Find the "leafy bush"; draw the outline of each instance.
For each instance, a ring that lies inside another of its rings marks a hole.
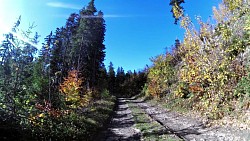
[[[101,94],[101,98],[108,98],[110,95],[109,91],[106,89],[104,90],[103,90]]]
[[[72,111],[69,110],[65,111],[61,111],[61,115],[57,117],[45,112],[38,114],[35,118],[31,119],[32,126],[29,127],[29,131],[31,135],[31,139],[41,140],[51,140],[49,139],[56,140],[93,140],[95,136],[105,124],[109,118],[113,110],[115,98],[110,96],[104,99],[96,101],[87,107],[80,109]]]
[[[248,71],[248,75],[242,78],[238,84],[237,86],[234,94],[240,99],[241,103],[240,108],[249,109],[250,107],[250,74]]]
[[[166,94],[170,93],[172,84],[175,80],[175,71],[173,63],[172,65],[173,57],[171,54],[167,54],[166,56],[162,55],[158,56],[150,60],[153,62],[153,66],[148,70],[148,93],[155,97],[159,98],[164,96]]]
[[[165,56],[161,55],[156,57],[153,61],[153,66],[149,68],[148,81],[148,92],[156,97],[167,96],[167,102],[171,102],[171,100],[175,102],[183,107],[191,109],[198,110],[209,118],[216,119],[220,118],[234,110],[234,102],[244,99],[243,108],[249,108],[249,85],[249,76],[245,76],[247,63],[249,65],[249,48],[248,50],[250,33],[249,22],[249,2],[240,0],[238,1],[224,1],[217,8],[213,8],[215,22],[203,22],[200,17],[197,17],[198,27],[198,31],[196,25],[191,22],[191,18],[185,15],[182,10],[176,13],[176,9],[173,13],[180,22],[181,27],[185,29],[185,33],[183,43],[181,43],[176,51],[173,55]],[[179,58],[177,63],[172,63],[171,58]],[[175,4],[173,8],[180,7]],[[164,95],[167,93],[172,93],[168,95]]]

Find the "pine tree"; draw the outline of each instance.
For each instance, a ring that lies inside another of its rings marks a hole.
[[[50,65],[51,53],[51,49],[53,44],[52,42],[53,38],[52,40],[53,37],[52,30],[48,36],[46,36],[45,40],[45,44],[44,42],[41,51],[40,49],[40,53],[39,55],[41,56],[38,56],[42,59],[43,65],[43,71],[46,72],[47,72],[48,66]]]
[[[75,39],[79,25],[79,18],[80,20],[79,14],[73,13],[69,16],[69,17],[66,22],[65,29],[65,31],[62,39],[63,43],[63,52],[62,50],[63,62],[64,70],[62,70],[62,75],[65,77],[69,71],[73,68],[74,64],[74,60],[77,60],[75,59],[74,59],[77,52],[74,52],[74,42],[78,39]]]
[[[89,14],[94,16],[94,13],[98,12],[97,11],[96,6],[95,8],[94,0],[91,0],[88,5],[86,9]]]
[[[115,88],[114,90],[115,84],[115,73],[114,69],[113,64],[111,61],[108,67],[108,75],[107,73],[108,77],[108,89],[111,94],[114,94],[115,90],[114,92]]]
[[[175,20],[174,24],[175,23],[176,25],[179,20],[183,15],[184,9],[181,5],[183,2],[184,4],[184,0],[170,0],[170,4],[172,7],[171,11]]]
[[[94,0],[92,0],[89,4],[86,9],[82,9],[80,13],[79,24],[79,28],[78,26],[77,32],[74,39],[76,39],[73,51],[74,53],[74,68],[81,72],[83,76],[86,80],[85,83],[85,87],[88,89],[95,89],[97,86],[101,68],[102,68],[105,55],[104,51],[105,47],[103,43],[104,42],[105,30],[105,22],[103,18],[103,13],[99,11],[97,15],[95,15],[97,11],[94,5]]]
[[[122,67],[118,67],[116,74],[116,81],[115,86],[116,90],[116,94],[121,95],[123,95],[123,88],[122,90],[123,87],[122,86],[125,80],[125,73]]]
[[[57,28],[55,34],[54,36],[53,34],[53,41],[52,39],[53,44],[52,49],[51,65],[51,75],[55,77],[55,80],[57,84],[61,82],[63,77],[65,77],[67,76],[69,71],[73,68],[73,63],[75,63],[71,60],[74,60],[74,51],[73,47],[74,37],[77,31],[77,29],[79,25],[79,15],[75,13],[72,13],[67,20],[66,23],[65,27]]]
[[[98,78],[97,82],[98,81],[97,85],[98,87],[97,86],[98,91],[102,92],[103,91],[108,90],[108,76],[106,68],[104,64],[100,67],[99,72],[97,80]]]
[[[2,50],[0,51],[1,65],[0,69],[1,77],[0,84],[1,88],[0,93],[0,109],[5,112],[13,118],[20,122],[20,120],[25,120],[24,117],[28,117],[34,108],[34,104],[33,106],[32,103],[36,96],[32,91],[30,87],[29,87],[32,81],[31,77],[33,72],[32,68],[34,61],[34,57],[37,50],[34,44],[37,44],[39,36],[37,33],[34,36],[34,38],[30,37],[32,34],[33,25],[30,26],[27,31],[19,31],[18,27],[21,21],[21,16],[19,18],[13,27],[11,33],[5,34],[5,39],[1,45]],[[21,37],[29,40],[29,42],[25,42],[17,37],[15,33],[23,35]]]
[[[94,40],[93,45],[91,48],[90,53],[92,54],[90,58],[92,63],[89,67],[92,68],[92,72],[91,77],[92,75],[90,82],[91,85],[89,86],[97,87],[99,82],[98,81],[99,76],[100,78],[101,71],[100,71],[103,65],[104,66],[103,62],[105,57],[105,51],[104,53],[105,47],[104,43],[103,45],[105,33],[105,22],[103,18],[103,14],[100,10],[96,16],[95,21],[95,26],[93,30],[94,30]]]

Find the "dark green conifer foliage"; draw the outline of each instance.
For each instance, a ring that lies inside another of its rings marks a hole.
[[[173,15],[173,17],[175,20],[174,24],[175,23],[176,25],[182,15],[183,13],[184,8],[180,5],[183,3],[185,3],[184,0],[170,0],[170,4],[172,7],[171,11]]]
[[[86,9],[82,9],[80,13],[79,24],[75,38],[74,51],[73,49],[74,55],[74,68],[81,72],[82,75],[85,80],[85,87],[88,89],[92,89],[97,87],[99,74],[100,74],[101,67],[102,68],[105,55],[105,47],[103,43],[104,42],[105,30],[105,22],[103,18],[103,13],[100,11],[96,14],[97,11],[94,5],[94,1],[92,0],[89,4]]]
[[[27,31],[22,31],[18,29],[21,21],[21,17],[19,17],[17,21],[13,27],[11,33],[5,34],[5,38],[1,45],[0,56],[1,59],[0,64],[1,64],[0,69],[1,76],[0,81],[0,111],[4,112],[6,116],[1,120],[5,120],[14,119],[10,122],[18,122],[22,124],[27,116],[35,109],[33,103],[35,99],[36,95],[32,91],[32,87],[30,87],[32,80],[32,69],[35,54],[37,50],[35,46],[38,42],[39,35],[36,32],[33,39],[32,34],[32,29],[35,27],[31,24]],[[21,34],[25,38],[29,40],[29,42],[25,42],[17,37],[16,34]]]
[[[108,67],[108,75],[107,73],[108,81],[108,89],[111,94],[114,94],[115,90],[114,92],[115,88],[114,90],[115,85],[115,81],[116,77],[115,79],[115,73],[114,69],[113,64],[111,61]]]
[[[122,83],[123,84],[125,80],[125,73],[122,67],[118,67],[116,74],[116,78],[115,89],[116,87],[115,92],[119,95],[121,95],[123,91]]]

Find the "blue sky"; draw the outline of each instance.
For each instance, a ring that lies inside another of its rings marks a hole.
[[[104,12],[107,28],[105,40],[106,50],[106,56],[105,63],[107,66],[111,60],[116,68],[121,65],[125,71],[142,69],[147,65],[151,65],[150,58],[165,52],[167,47],[173,45],[176,38],[182,39],[184,31],[179,26],[174,24],[174,20],[170,11],[169,0],[96,0],[96,8]],[[0,11],[0,34],[8,32],[20,14],[22,17],[21,28],[25,30],[28,26],[30,24],[34,22],[37,26],[34,31],[36,31],[41,35],[40,42],[42,43],[45,36],[58,27],[64,26],[67,18],[70,14],[74,12],[78,13],[80,9],[88,4],[89,0],[1,0]],[[221,0],[187,0],[187,2],[183,5],[187,14],[193,18],[196,16],[201,16],[203,20],[205,20],[212,15],[212,6],[217,6]]]

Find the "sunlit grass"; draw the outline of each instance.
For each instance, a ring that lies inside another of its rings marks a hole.
[[[135,104],[131,103],[128,104],[132,112],[132,114],[134,117],[135,123],[135,127],[141,131],[142,135],[142,140],[145,141],[156,141],[154,140],[161,141],[177,141],[178,139],[171,137],[171,135],[167,132],[166,131],[163,126],[162,126],[158,123],[157,122],[152,120],[142,109]]]

